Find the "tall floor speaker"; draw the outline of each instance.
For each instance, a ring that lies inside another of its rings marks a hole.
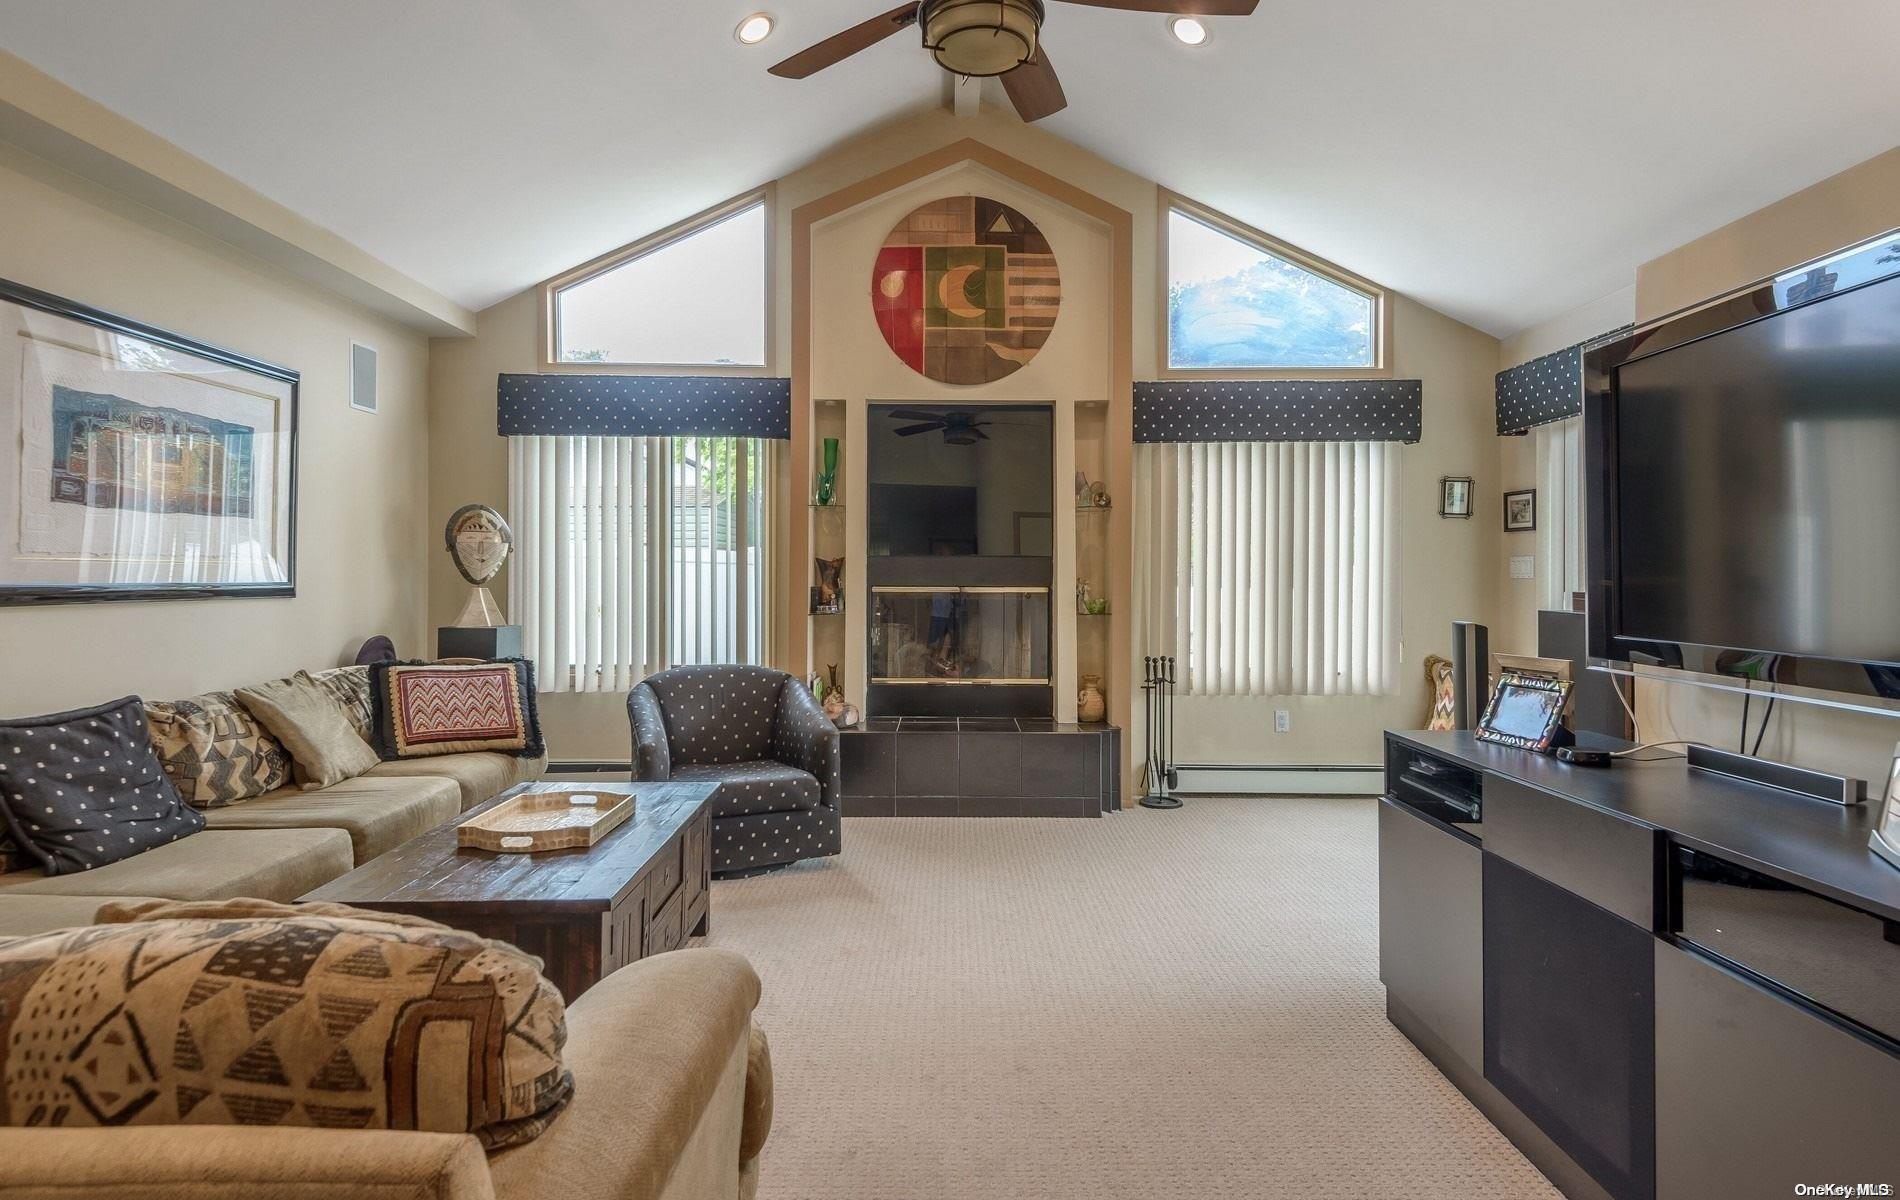
[[[1470,621],[1453,621],[1452,654],[1455,728],[1460,729],[1473,729],[1482,716],[1490,695],[1488,626]]]

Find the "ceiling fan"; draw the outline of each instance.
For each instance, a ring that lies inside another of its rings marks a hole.
[[[895,436],[908,437],[941,429],[946,443],[954,445],[971,445],[980,440],[987,440],[989,435],[983,433],[981,427],[991,425],[990,421],[979,421],[977,411],[957,411],[935,412],[912,409],[894,409],[885,414],[892,419],[919,422],[894,430]]]
[[[817,43],[769,68],[771,75],[800,80],[833,65],[914,24],[921,29],[923,45],[947,71],[966,77],[1000,77],[1010,100],[1024,121],[1033,122],[1066,108],[1066,98],[1040,38],[1044,15],[1044,0],[913,0]],[[1093,7],[1184,16],[1244,16],[1252,13],[1260,0],[1062,0]]]

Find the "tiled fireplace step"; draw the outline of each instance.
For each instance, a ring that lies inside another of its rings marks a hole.
[[[1116,806],[1115,782],[1120,754],[1120,731],[1115,726],[1004,718],[903,718],[871,719],[862,729],[847,731],[843,739],[843,811],[846,816],[934,816],[1095,817]]]

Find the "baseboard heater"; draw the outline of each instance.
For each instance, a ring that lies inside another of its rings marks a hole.
[[[1372,796],[1381,794],[1384,786],[1383,768],[1376,765],[1326,764],[1195,764],[1177,764],[1180,779],[1176,792],[1186,794],[1252,795],[1337,795]]]

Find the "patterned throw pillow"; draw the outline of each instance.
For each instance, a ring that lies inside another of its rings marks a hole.
[[[1455,693],[1453,665],[1449,660],[1437,655],[1427,655],[1424,664],[1426,677],[1433,694],[1433,701],[1426,728],[1430,731],[1446,731],[1455,728]]]
[[[99,925],[0,942],[0,1124],[13,1126],[262,1125],[475,1133],[490,1150],[529,1141],[547,1127],[570,1099],[573,1079],[564,1066],[565,1010],[560,996],[532,959],[512,947],[421,920],[327,905],[290,906],[251,899],[189,903],[154,901],[102,908]]]
[[[312,677],[343,710],[359,736],[367,742],[373,743],[373,708],[371,700],[368,664],[320,670],[312,673]]]
[[[145,712],[154,750],[182,800],[197,808],[220,807],[265,794],[290,784],[292,757],[229,692],[216,692],[178,701],[146,701]]]
[[[386,761],[476,751],[493,751],[523,757],[540,757],[545,751],[538,721],[532,664],[524,658],[471,664],[377,663],[370,666],[376,749]]]
[[[33,718],[0,720],[0,810],[14,845],[30,854],[49,875],[72,873],[108,864],[201,830],[205,819],[180,801],[153,751],[141,701],[135,696],[91,708]]]

